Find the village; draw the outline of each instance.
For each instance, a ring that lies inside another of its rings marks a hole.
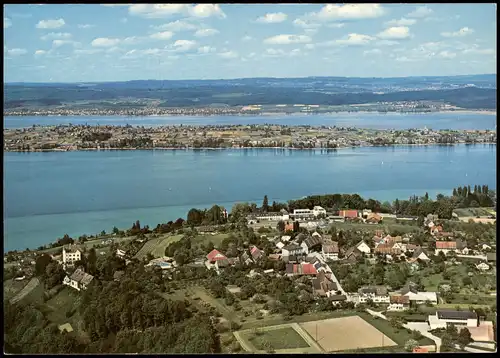
[[[222,277],[231,272],[244,272],[248,280],[263,278],[270,280],[290,279],[301,287],[299,298],[308,297],[310,303],[328,302],[337,313],[358,310],[368,314],[369,319],[383,320],[400,329],[413,333],[427,344],[412,340],[410,350],[417,352],[439,352],[444,339],[443,334],[451,326],[467,330],[467,344],[445,343],[453,349],[471,351],[496,349],[496,331],[491,314],[496,318],[496,271],[496,245],[494,241],[482,241],[459,230],[444,230],[454,222],[483,227],[495,223],[494,213],[489,213],[487,217],[468,218],[466,224],[455,213],[452,220],[444,220],[431,213],[424,218],[375,212],[371,210],[327,210],[320,206],[315,206],[311,209],[303,208],[290,211],[262,212],[247,214],[242,224],[257,235],[259,244],[244,243],[238,247],[233,244],[208,245],[206,253],[192,258],[190,263],[176,262],[180,255],[167,255],[170,246],[183,242],[183,235],[168,235],[164,240],[153,236],[132,238],[128,244],[113,236],[99,242],[105,247],[110,244],[110,252],[95,250],[104,258],[110,255],[123,260],[126,266],[140,258],[146,270],[161,270],[164,279],[173,280],[177,272],[187,267],[206,270]],[[66,273],[61,284],[76,292],[85,291],[95,278],[80,264],[89,251],[79,243],[64,246],[50,255],[51,259],[61,265]],[[38,282],[32,269],[37,255],[36,251],[30,253],[16,265],[25,267],[23,276],[17,276],[14,280],[31,282],[10,301],[14,303]],[[348,347],[331,347],[318,342],[308,345],[310,352],[345,351],[351,349],[373,349],[380,346],[379,342],[365,343],[354,340]],[[360,285],[353,284],[351,273],[360,270],[376,271],[380,269],[384,284],[363,280]],[[225,230],[224,225],[196,227],[198,234],[215,241]],[[253,342],[241,332],[234,332],[234,337],[244,351],[267,351]],[[399,271],[403,266],[409,271],[398,285],[383,277]],[[230,283],[222,297],[239,297],[243,288]],[[274,316],[268,309],[256,310],[257,319]],[[118,283],[127,270],[123,268],[113,273],[113,280]],[[428,277],[447,277],[446,282],[431,282]],[[475,291],[479,284],[473,282],[476,277],[481,277],[482,283],[481,292]],[[346,227],[352,229],[356,236],[346,239]],[[402,350],[406,342],[396,342],[389,345]],[[421,232],[431,240],[423,242],[415,232]],[[308,335],[302,329],[295,327],[300,336]],[[229,213],[224,209],[220,214],[227,220]],[[448,276],[455,271],[462,279]],[[398,227],[401,231],[395,233],[391,227]],[[132,244],[140,249],[129,250]]]

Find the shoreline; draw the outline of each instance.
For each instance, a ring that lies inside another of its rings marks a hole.
[[[278,147],[235,147],[213,148],[206,147],[196,148],[191,147],[183,148],[166,147],[144,148],[85,148],[73,150],[57,149],[31,150],[4,150],[4,153],[28,153],[51,152],[74,152],[97,151],[153,151],[157,150],[162,151],[219,151],[228,150],[269,149],[295,150],[304,151],[319,150],[334,151],[342,149],[365,148],[379,148],[383,147],[387,148],[396,147],[429,147],[434,146],[445,147],[449,147],[461,145],[496,145],[496,142],[472,143],[468,144],[464,142],[448,144],[431,143],[427,144],[402,144],[380,145],[345,146],[334,148],[300,148]]]
[[[415,112],[393,111],[384,112],[380,111],[334,111],[321,113],[307,112],[296,112],[292,113],[280,112],[267,112],[245,113],[231,113],[197,114],[185,114],[181,113],[177,114],[168,113],[162,114],[145,114],[137,115],[115,114],[85,114],[81,113],[67,114],[49,114],[45,113],[29,114],[14,114],[4,113],[4,117],[85,117],[128,117],[132,118],[137,117],[203,117],[226,116],[256,117],[261,116],[265,117],[276,116],[282,117],[295,116],[309,116],[326,115],[324,116],[367,114],[388,115],[421,115],[441,113],[450,114],[462,114],[471,115],[475,114],[484,115],[497,115],[497,110],[474,110],[458,109],[456,110],[449,110],[427,111]]]

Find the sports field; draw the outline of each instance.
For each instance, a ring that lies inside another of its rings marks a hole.
[[[353,316],[349,317],[336,318],[324,320],[300,323],[300,325],[321,347],[325,352],[329,352],[378,347],[388,347],[397,345],[395,342],[364,320],[358,316]]]

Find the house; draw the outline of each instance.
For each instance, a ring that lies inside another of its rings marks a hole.
[[[82,269],[78,269],[70,276],[66,276],[63,281],[63,284],[71,287],[79,291],[81,290],[85,290],[93,279],[94,278],[92,275],[85,273]]]
[[[370,254],[371,250],[369,246],[362,240],[357,245],[356,243],[355,248],[361,252],[366,254]]]
[[[419,292],[414,285],[410,284],[406,286],[401,290],[401,296],[407,296],[411,304],[419,305],[429,303],[436,305],[438,301],[436,292]]]
[[[416,260],[420,259],[422,261],[427,262],[431,260],[423,250],[422,248],[416,248],[412,256],[413,259]]]
[[[348,261],[350,263],[355,263],[359,258],[363,257],[363,253],[356,247],[350,247],[344,254],[344,260]]]
[[[282,248],[282,256],[300,255],[301,254],[303,253],[303,248],[300,246],[295,244],[291,244]]]
[[[390,298],[388,294],[387,288],[384,286],[363,286],[358,291],[358,303],[365,303],[369,300],[371,300],[375,303],[390,303]]]
[[[382,217],[379,214],[375,213],[372,213],[368,214],[365,220],[366,223],[378,224],[379,223],[382,221]]]
[[[357,218],[358,216],[358,211],[356,210],[340,210],[339,212],[339,216],[350,219]]]
[[[253,261],[250,257],[250,256],[246,250],[242,255],[241,258],[242,262],[246,265],[250,265],[254,262]]]
[[[321,252],[325,260],[326,259],[338,260],[339,251],[338,242],[332,241],[327,241],[323,243]]]
[[[322,247],[322,240],[320,236],[314,235],[313,236],[308,238],[302,242],[300,246],[302,247],[304,253],[308,254],[309,252],[314,251],[316,252],[321,251]]]
[[[209,254],[206,255],[207,259],[210,264],[215,264],[215,262],[222,260],[227,260],[227,257],[214,248]]]
[[[313,275],[317,275],[317,271],[313,264],[308,263],[296,264],[288,263],[286,266],[286,274],[289,276]]]
[[[424,347],[414,347],[412,351],[412,353],[429,353],[429,349]]]
[[[457,249],[457,253],[468,255],[469,254],[471,250],[468,247],[467,249],[467,245],[466,241],[461,240],[457,239],[456,242]]]
[[[489,245],[484,243],[481,245],[481,249],[484,250],[490,250],[493,248]]]
[[[294,209],[294,213],[289,216],[295,219],[305,219],[312,218],[315,216],[313,211],[309,209]]]
[[[286,246],[283,242],[281,242],[281,241],[277,243],[276,246],[277,248],[281,250],[282,249]]]
[[[487,263],[483,262],[481,263],[477,265],[476,264],[476,268],[480,271],[486,271],[490,269],[490,267]]]
[[[291,236],[285,235],[286,236],[282,236],[281,239],[282,242],[287,242],[291,240]]]
[[[125,250],[117,249],[116,254],[117,256],[122,258],[125,257],[126,253],[126,251]]]
[[[66,323],[62,325],[57,326],[59,327],[58,328],[61,333],[66,332],[68,333],[73,332],[73,329],[70,323]]]
[[[337,305],[341,303],[341,302],[345,302],[347,300],[347,296],[345,295],[341,295],[333,294],[335,295],[330,295],[328,296],[328,300],[332,302],[333,305]]]
[[[263,252],[255,246],[253,246],[250,251],[250,253],[252,256],[253,260],[257,260],[263,257]]]
[[[269,254],[268,256],[269,260],[273,261],[277,261],[281,259],[281,254]]]
[[[225,258],[224,259],[220,259],[216,260],[214,266],[216,269],[217,270],[230,266],[230,262],[229,259]]]
[[[374,249],[374,253],[379,254],[395,256],[401,255],[402,251],[400,248],[394,248],[393,245],[389,244],[380,244]]]
[[[443,310],[439,310],[433,315],[429,315],[428,320],[431,330],[434,329],[447,328],[450,323],[458,327],[478,327],[478,318],[476,313],[469,311]]]
[[[315,294],[322,297],[328,296],[332,294],[335,294],[338,289],[337,284],[329,279],[325,273],[323,272],[319,272],[316,277],[312,280],[312,284],[313,288]]]
[[[436,241],[435,255],[437,256],[441,252],[446,255],[450,252],[456,252],[457,250],[457,243],[454,241]]]
[[[410,308],[410,300],[408,296],[398,295],[391,295],[390,298],[389,302],[390,302],[389,306],[387,308],[388,311],[402,311],[406,310]]]
[[[63,265],[64,269],[67,266],[73,266],[76,262],[81,260],[81,258],[82,252],[78,249],[76,248],[72,248],[71,245],[67,248],[63,247],[62,255]]]
[[[322,216],[326,216],[327,213],[325,209],[320,206],[314,206],[313,209],[313,214],[315,217]]]

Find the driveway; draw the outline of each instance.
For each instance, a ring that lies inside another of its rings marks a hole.
[[[403,327],[404,327],[411,330],[415,330],[419,331],[422,335],[434,341],[436,345],[436,352],[438,353],[440,352],[440,348],[442,343],[441,338],[435,336],[429,332],[430,327],[427,323],[421,322],[409,322],[403,325]]]
[[[385,320],[388,320],[386,316],[379,312],[377,312],[367,308],[366,311],[373,316],[381,318]]]

